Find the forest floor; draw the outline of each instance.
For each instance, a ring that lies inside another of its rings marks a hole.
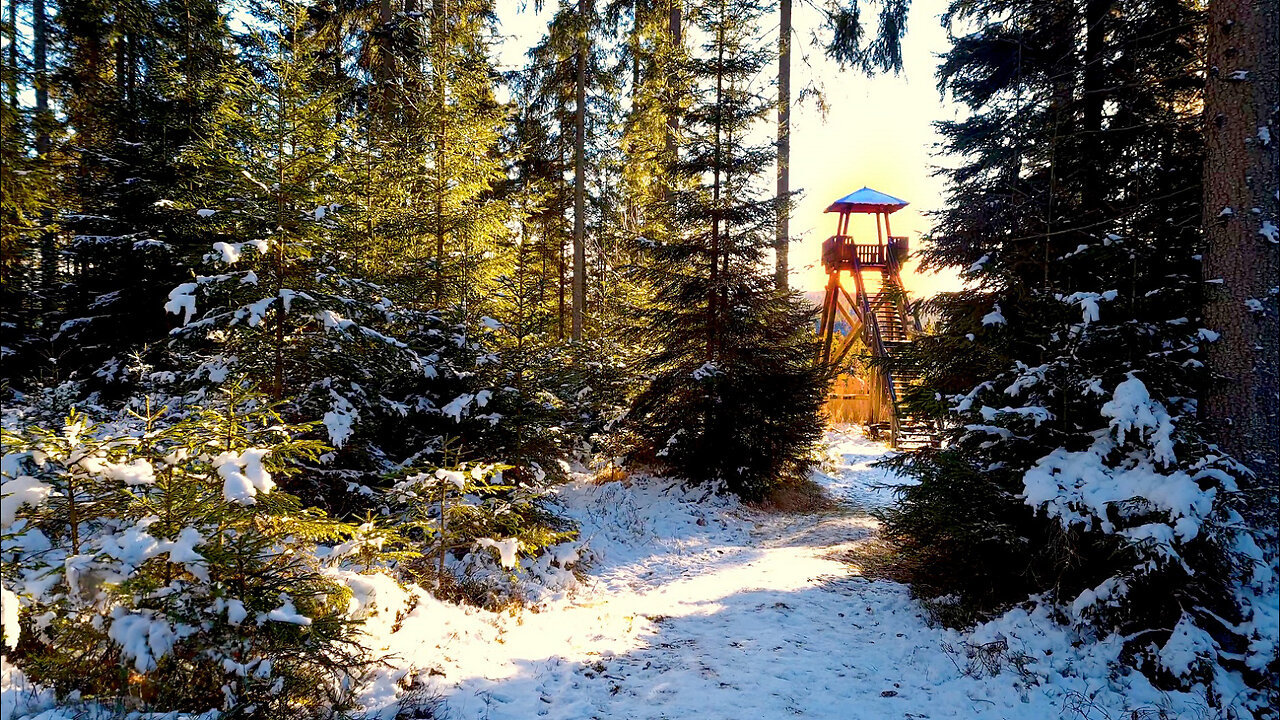
[[[869,512],[892,502],[901,478],[871,465],[889,450],[850,430],[834,429],[827,434],[824,461],[812,476],[834,502],[830,509],[799,513],[769,512],[663,478],[641,476],[601,483],[585,472],[555,490],[561,511],[579,525],[581,537],[525,564],[517,582],[528,591],[524,606],[499,613],[440,601],[420,587],[404,588],[385,574],[347,574],[366,632],[363,643],[380,662],[360,692],[360,702],[374,718],[392,718],[402,706],[406,688],[414,688],[410,717],[460,720],[632,718],[828,718],[844,720],[973,718],[1082,719],[1218,718],[1199,694],[1160,691],[1121,664],[1117,639],[1082,641],[1043,609],[1014,611],[965,633],[940,627],[905,585],[865,572],[848,559],[876,545],[878,524]],[[120,717],[113,709],[60,701],[7,664],[0,674],[0,720],[70,720]],[[584,560],[576,574],[555,566]]]
[[[730,500],[684,489],[669,479],[639,477],[599,485],[584,473],[558,491],[565,511],[581,525],[580,552],[589,559],[587,574],[569,591],[512,614],[418,608],[386,640],[396,666],[366,696],[367,707],[376,707],[393,692],[390,683],[416,674],[442,702],[441,715],[457,719],[542,718],[1027,718],[1212,717],[1197,696],[1157,691],[1140,674],[1117,671],[1118,643],[1075,643],[1070,631],[1043,614],[1016,611],[965,634],[938,627],[904,584],[867,577],[843,557],[876,539],[878,523],[868,511],[894,501],[891,487],[904,481],[870,464],[889,451],[850,430],[829,431],[825,462],[813,476],[835,502],[833,510],[791,514],[761,511]]]

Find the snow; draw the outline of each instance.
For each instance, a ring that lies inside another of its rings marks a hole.
[[[993,408],[989,406],[982,406],[979,411],[984,420],[989,422],[1001,415],[1018,415],[1030,418],[1037,427],[1042,423],[1053,418],[1053,414],[1046,408],[1038,406],[1014,407]]]
[[[1269,242],[1274,243],[1280,242],[1280,230],[1271,220],[1264,220],[1258,232],[1261,235]]]
[[[224,242],[217,242],[213,244],[213,249],[218,255],[221,262],[229,265],[237,262],[241,256],[241,246],[238,244],[231,244]]]
[[[329,411],[323,416],[322,421],[326,428],[331,442],[335,448],[342,448],[346,442],[354,433],[354,424],[359,421],[360,415],[353,404],[345,397],[335,392],[330,391],[333,402]]]
[[[257,619],[257,624],[262,625],[268,622],[279,622],[304,626],[312,625],[312,619],[299,613],[288,595],[282,593],[280,597],[281,606],[267,613],[260,614]]]
[[[18,596],[0,583],[0,634],[5,647],[12,649],[16,647],[20,635],[19,614],[19,601]]]
[[[224,481],[223,495],[227,501],[243,505],[256,505],[256,495],[260,492],[265,494],[276,488],[270,474],[262,465],[262,461],[269,449],[248,449],[241,453],[229,452],[223,453],[216,457],[212,464]]]
[[[475,398],[472,394],[465,393],[457,397],[440,410],[445,416],[452,417],[456,422],[460,422],[465,411]]]
[[[1214,489],[1202,490],[1194,478],[1185,472],[1162,473],[1149,464],[1140,462],[1128,467],[1108,467],[1105,462],[1107,443],[1099,443],[1087,451],[1072,452],[1059,448],[1040,460],[1024,477],[1024,500],[1029,505],[1046,510],[1050,516],[1060,518],[1065,526],[1079,525],[1090,526],[1096,521],[1103,532],[1117,532],[1111,518],[1141,517],[1145,512],[1158,511],[1167,516],[1182,540],[1190,540],[1195,536],[1199,522],[1211,509]]]
[[[1118,295],[1117,290],[1110,290],[1102,293],[1086,292],[1078,292],[1068,296],[1059,296],[1060,300],[1065,303],[1080,306],[1082,313],[1082,324],[1087,325],[1099,319],[1099,301],[1114,301]]]
[[[123,658],[133,660],[133,667],[140,673],[145,673],[156,668],[157,662],[171,652],[178,636],[174,628],[152,611],[142,610],[131,614],[119,606],[113,609],[108,637],[121,647]]]
[[[1176,677],[1182,677],[1188,675],[1199,661],[1206,660],[1214,655],[1215,644],[1211,636],[1205,631],[1197,627],[1191,617],[1184,613],[1166,643],[1160,648],[1159,659],[1161,666],[1168,670]]]
[[[1003,325],[1008,323],[1002,312],[1000,305],[996,303],[992,311],[984,316],[981,321],[983,326],[990,325]]]
[[[459,492],[465,491],[466,483],[466,474],[463,472],[441,468],[435,471],[435,478],[453,484]]]
[[[0,486],[0,528],[6,529],[13,525],[18,509],[25,504],[34,507],[41,506],[53,488],[35,478],[27,475],[10,476],[7,468]]]
[[[183,313],[183,325],[189,324],[196,311],[196,302],[194,294],[198,287],[197,283],[182,283],[168,294],[169,299],[164,306],[165,311],[174,314]]]
[[[417,588],[408,589],[417,601],[392,633],[385,618],[368,644],[387,655],[390,666],[377,671],[362,700],[367,708],[390,718],[398,685],[418,680],[444,702],[447,717],[459,719],[755,717],[860,718],[1003,718],[1035,720],[1063,716],[1065,706],[1082,698],[1112,718],[1162,707],[1176,715],[1205,709],[1197,695],[1155,690],[1142,675],[1119,669],[1119,641],[1085,642],[1042,610],[1017,610],[968,634],[935,627],[905,585],[866,577],[861,569],[840,560],[841,553],[873,540],[878,524],[866,511],[893,503],[893,488],[905,481],[870,464],[888,451],[847,428],[831,430],[820,468],[813,476],[839,504],[836,510],[810,515],[772,515],[664,478],[642,476],[597,485],[584,471],[556,491],[563,510],[581,525],[581,538],[539,558],[516,560],[525,576],[556,559],[588,558],[588,574],[569,588],[516,613],[494,613],[442,603]],[[968,657],[965,648],[986,643],[1003,647],[1004,671],[992,671]],[[375,594],[382,614],[394,614],[397,590],[381,587]]]
[[[704,379],[718,375],[720,371],[717,365],[713,362],[707,361],[691,373],[692,378],[700,381]]]
[[[155,480],[154,470],[150,463],[144,459],[139,458],[128,464],[106,463],[102,474],[111,479],[122,482],[129,486],[147,485],[154,484]]]
[[[510,569],[515,567],[517,556],[517,552],[520,546],[520,541],[515,538],[511,538],[499,541],[488,538],[476,538],[475,543],[478,547],[492,548],[498,551],[502,567]]]
[[[1155,460],[1165,465],[1173,465],[1176,461],[1173,449],[1173,424],[1169,414],[1161,403],[1152,399],[1144,383],[1133,374],[1129,374],[1128,378],[1116,387],[1112,399],[1103,405],[1100,410],[1102,416],[1110,418],[1110,426],[1117,434],[1117,442],[1124,444],[1127,433],[1136,432],[1142,439],[1151,436]]]
[[[241,600],[236,599],[226,601],[226,611],[229,624],[236,626],[240,625],[247,617],[247,612]]]
[[[212,216],[216,214],[217,210],[209,209],[197,209],[196,214],[201,218],[207,218]]]
[[[603,484],[579,467],[554,492],[560,511],[579,525],[581,536],[534,557],[519,557],[517,539],[481,539],[463,562],[521,578],[526,607],[498,613],[442,602],[418,586],[402,586],[386,574],[342,567],[343,551],[326,557],[328,575],[351,590],[347,617],[363,622],[360,643],[378,660],[358,698],[371,718],[392,719],[404,688],[415,683],[445,704],[440,716],[463,720],[618,718],[978,718],[1028,720],[1062,717],[1084,702],[1092,717],[1207,716],[1203,693],[1156,690],[1142,675],[1123,667],[1121,638],[1092,638],[1054,620],[1052,608],[1016,609],[967,633],[938,627],[905,585],[875,577],[846,558],[875,540],[879,525],[868,512],[890,506],[906,480],[872,464],[890,451],[848,427],[831,429],[813,477],[837,504],[832,510],[801,514],[772,514],[670,479],[640,474]],[[171,626],[144,610],[113,613],[109,631],[133,669],[144,673],[192,628]],[[5,720],[59,711],[52,694],[31,686],[19,672],[7,666],[0,677]],[[1213,647],[1202,632],[1181,624],[1160,652],[1161,663],[1176,675]],[[255,491],[266,491],[261,450],[221,455],[213,463],[224,476],[237,474]],[[1132,384],[1121,393],[1115,417],[1126,419],[1128,433],[1150,438],[1159,414],[1141,415],[1141,393]],[[254,616],[257,623],[309,624],[286,594],[276,609]],[[1076,601],[1080,611],[1124,594],[1123,581],[1109,580]],[[174,562],[195,562],[202,537],[179,535],[167,549]],[[215,606],[235,626],[249,617],[240,601],[217,599]],[[1275,636],[1276,611],[1257,614],[1259,643]],[[234,672],[266,672],[248,664]]]

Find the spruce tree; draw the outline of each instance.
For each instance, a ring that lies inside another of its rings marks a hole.
[[[12,15],[1,25],[6,42],[5,53],[0,62],[0,87],[5,92],[0,100],[0,364],[4,365],[3,381],[15,389],[32,387],[41,364],[42,332],[47,326],[41,315],[48,305],[42,302],[40,277],[41,245],[56,229],[53,223],[53,210],[65,195],[57,190],[65,157],[60,153],[35,154],[38,129],[36,113],[21,104],[18,88],[30,81],[29,75],[22,70],[23,59],[18,51],[16,19]]]
[[[337,450],[306,477],[329,502],[346,497],[346,482],[386,470],[384,453],[405,453],[401,440],[413,445],[414,426],[374,442],[377,428],[392,427],[419,404],[434,410],[440,405],[424,397],[423,384],[440,375],[437,351],[450,340],[440,316],[404,304],[390,286],[370,280],[361,263],[374,246],[337,154],[351,127],[333,123],[342,88],[331,75],[323,25],[300,3],[261,6],[254,24],[240,41],[245,65],[229,69],[222,80],[229,89],[217,112],[217,129],[188,151],[187,159],[208,182],[185,211],[202,222],[211,242],[193,277],[171,289],[165,307],[179,325],[170,342],[188,389],[220,385],[228,376],[248,375],[286,408],[291,418],[322,419],[326,441]],[[344,155],[349,159],[363,159],[357,150]]]
[[[235,716],[311,717],[349,706],[368,665],[360,647],[350,590],[342,581],[347,555],[376,562],[388,534],[331,519],[282,489],[301,461],[312,461],[325,447],[303,438],[308,428],[287,423],[264,398],[235,381],[201,405],[172,414],[159,407],[105,424],[73,412],[60,427],[4,429],[6,509],[0,525],[6,555],[4,583],[24,599],[21,665],[33,680],[65,697],[73,691],[108,702],[144,697],[154,711],[220,708]],[[322,553],[319,546],[341,544],[344,549]]]
[[[809,452],[821,431],[817,415],[824,385],[815,364],[809,313],[793,297],[778,292],[765,262],[774,229],[776,202],[759,187],[774,155],[767,146],[754,145],[750,130],[765,118],[771,105],[752,89],[751,81],[769,59],[767,53],[753,44],[762,7],[751,1],[715,0],[691,9],[690,17],[707,39],[689,62],[694,104],[680,123],[688,141],[681,155],[682,184],[674,191],[675,229],[670,239],[655,246],[647,269],[654,296],[645,314],[647,340],[658,349],[645,368],[653,378],[637,400],[631,417],[655,458],[689,481],[721,481],[731,490],[748,497],[761,497],[779,484],[799,477],[809,464]]]
[[[58,323],[48,335],[62,371],[111,382],[123,379],[127,355],[163,339],[170,326],[163,309],[166,294],[209,244],[200,219],[185,209],[193,190],[207,180],[185,162],[189,148],[213,130],[214,108],[221,99],[223,70],[229,61],[226,23],[216,3],[205,0],[167,0],[157,3],[123,2],[110,7],[73,0],[61,6],[56,95],[71,132],[64,147],[75,163],[68,171],[74,196],[64,205],[57,242],[65,275],[57,287],[57,307],[50,312]]]
[[[940,68],[940,85],[969,107],[968,117],[940,125],[950,151],[965,161],[948,173],[949,197],[924,256],[927,266],[959,268],[972,288],[940,297],[940,331],[915,343],[907,360],[925,367],[925,382],[906,398],[915,411],[932,414],[949,429],[942,450],[916,450],[890,462],[920,482],[902,490],[900,506],[885,513],[886,529],[915,573],[916,589],[928,595],[956,594],[981,614],[1039,593],[1088,630],[1124,633],[1130,652],[1158,655],[1142,667],[1172,683],[1212,682],[1219,663],[1252,674],[1230,655],[1256,632],[1252,605],[1275,576],[1240,523],[1240,467],[1203,439],[1195,414],[1204,345],[1217,337],[1200,326],[1199,141],[1195,113],[1201,88],[1195,74],[1199,16],[1193,6],[1163,1],[1007,3],[953,2],[949,20],[979,28],[956,41]],[[1189,666],[1162,665],[1160,648],[1211,635]]]

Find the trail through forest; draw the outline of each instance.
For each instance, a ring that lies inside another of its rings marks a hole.
[[[878,523],[867,512],[894,500],[889,486],[904,481],[871,464],[888,450],[849,431],[829,432],[827,458],[814,477],[837,503],[834,510],[812,514],[769,514],[655,477],[596,484],[584,474],[560,490],[560,500],[582,528],[582,554],[591,560],[587,577],[574,590],[513,615],[458,610],[455,606],[421,605],[386,639],[400,669],[387,674],[366,699],[374,707],[393,681],[404,682],[409,666],[444,701],[446,717],[456,718],[969,718],[1113,717],[1132,709],[1198,712],[1191,697],[1158,693],[1139,674],[1114,678],[1106,664],[1119,649],[1106,643],[1073,649],[1068,631],[1044,617],[1016,611],[967,635],[933,626],[904,584],[862,577],[860,569],[840,559],[848,550],[875,537]]]

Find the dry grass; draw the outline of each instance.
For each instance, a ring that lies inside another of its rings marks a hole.
[[[836,559],[855,567],[861,576],[873,580],[887,580],[907,584],[910,580],[910,570],[903,564],[895,546],[890,542],[879,537],[873,537],[865,541],[857,543],[854,547],[835,556]]]
[[[439,600],[482,608],[497,613],[505,612],[514,614],[527,606],[517,585],[492,578],[483,579],[470,576],[458,577],[447,570],[441,574],[436,563],[436,557],[423,557],[402,564],[401,568],[412,582],[429,591]]]
[[[807,477],[801,480],[793,480],[780,484],[764,499],[749,504],[755,508],[769,512],[794,514],[824,512],[832,509],[837,505],[827,495],[819,484],[811,478]]]
[[[599,485],[612,482],[622,482],[628,485],[631,473],[623,468],[611,465],[596,473],[593,480],[594,484]]]

